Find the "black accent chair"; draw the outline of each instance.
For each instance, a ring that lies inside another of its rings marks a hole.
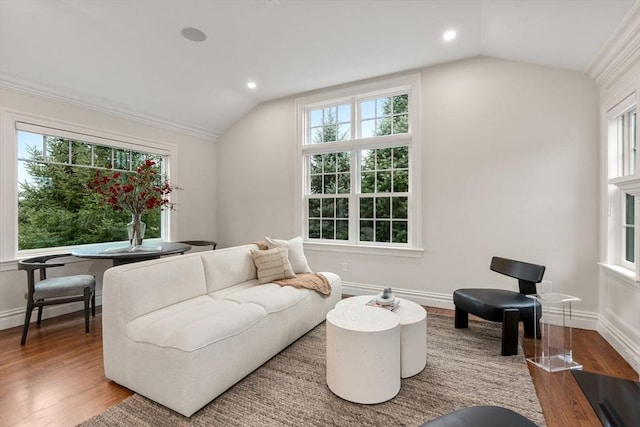
[[[529,336],[536,334],[536,338],[540,338],[540,329],[539,322],[541,315],[541,307],[538,302],[525,296],[531,294],[536,294],[536,284],[542,281],[546,266],[539,265],[498,257],[492,257],[490,270],[518,279],[519,292],[497,289],[481,289],[477,288],[459,289],[453,292],[453,300],[455,307],[455,328],[468,328],[468,314],[470,313],[489,321],[502,322],[502,356],[517,355],[518,333],[518,322],[522,320],[525,333]]]
[[[495,406],[477,406],[460,409],[420,425],[420,427],[537,427],[537,425],[525,417],[509,409]]]
[[[85,333],[89,333],[89,307],[91,303],[91,314],[95,317],[95,277],[91,275],[77,275],[51,278],[47,278],[46,269],[56,267],[64,266],[65,262],[47,262],[53,259],[73,257],[71,254],[58,254],[19,260],[18,269],[26,271],[28,288],[27,296],[27,304],[21,341],[21,345],[25,345],[33,308],[38,308],[37,325],[41,325],[43,306],[62,304],[80,301],[84,301]],[[39,281],[35,280],[35,270],[39,271]]]
[[[178,243],[190,244],[188,245],[195,246],[212,246],[212,250],[215,250],[217,246],[217,242],[213,241],[201,240],[187,240],[185,241],[181,241]]]

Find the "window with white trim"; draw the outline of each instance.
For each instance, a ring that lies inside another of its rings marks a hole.
[[[638,132],[637,121],[637,107],[635,95],[632,95],[610,110],[608,116],[608,171],[610,188],[609,195],[610,229],[615,231],[609,235],[609,245],[610,262],[634,271],[636,270],[637,222],[637,211],[636,207],[637,199],[640,195],[639,159],[637,153]]]
[[[131,173],[146,160],[152,160],[158,165],[162,174],[168,175],[168,166],[175,148],[167,145],[55,121],[19,113],[4,113],[3,129],[5,142],[2,148],[3,170],[1,176],[3,190],[7,195],[3,201],[1,221],[6,230],[1,241],[1,254],[3,261],[23,255],[55,252],[78,245],[102,242],[123,241],[127,239],[126,225],[131,219],[131,213],[123,211],[115,211],[110,205],[100,205],[97,201],[97,194],[86,187],[97,170],[113,169],[115,173]],[[143,219],[147,225],[146,238],[168,238],[168,213],[157,208],[148,212]]]
[[[298,101],[299,122],[301,127],[301,159],[303,199],[302,207],[303,233],[307,242],[331,244],[405,248],[418,248],[419,242],[417,198],[419,183],[419,149],[417,141],[417,79],[413,76],[344,91],[319,96],[311,100]]]

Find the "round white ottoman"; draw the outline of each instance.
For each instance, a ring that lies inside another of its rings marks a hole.
[[[398,317],[389,311],[374,307],[353,305],[333,309],[327,314],[326,329],[326,378],[328,386],[333,393],[346,400],[363,404],[372,404],[386,401],[394,397],[400,391],[400,323]]]
[[[420,305],[408,300],[396,297],[399,301],[398,306],[391,312],[399,317],[401,328],[401,378],[407,378],[415,375],[421,372],[426,366],[427,345],[426,341],[427,327],[427,311]],[[376,296],[374,295],[368,295],[366,296],[357,296],[343,299],[336,304],[336,308],[348,306],[364,306]],[[386,311],[388,310],[379,307],[375,309]]]

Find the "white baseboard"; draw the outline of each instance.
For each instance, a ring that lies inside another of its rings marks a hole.
[[[596,313],[577,310],[573,309],[572,312],[571,319],[565,319],[566,323],[565,322],[566,327],[570,325],[574,328],[593,330],[598,330],[599,315]],[[550,310],[549,323],[553,325],[562,326],[563,324],[563,313],[561,308],[553,307]],[[544,318],[541,320],[546,323]],[[566,313],[567,317],[568,313]]]
[[[26,306],[21,308],[5,311],[0,313],[0,330],[7,329],[18,326],[23,326],[26,308]],[[84,310],[83,302],[75,302],[72,303],[48,306],[43,308],[43,320],[49,318],[55,317],[74,312]],[[102,305],[102,292],[96,292],[96,306]],[[37,319],[37,309],[33,311],[31,318],[31,322],[35,322]]]
[[[454,309],[452,295],[398,288],[393,288],[394,295],[414,302],[421,305],[440,308],[450,309]],[[373,285],[347,282],[343,282],[343,294],[350,295],[370,295],[382,293],[384,286]]]
[[[604,316],[600,316],[600,319],[597,330],[605,339],[631,366],[639,375],[639,381],[640,379],[640,343],[635,342],[629,338],[611,323]]]

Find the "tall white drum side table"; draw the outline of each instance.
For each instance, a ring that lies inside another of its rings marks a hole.
[[[573,360],[572,345],[572,302],[582,301],[579,297],[558,293],[531,294],[526,296],[541,303],[542,317],[540,321],[541,336],[540,345],[536,339],[534,357],[526,358],[529,362],[549,372],[553,372],[571,369],[582,369],[582,365]],[[555,325],[550,322],[554,312],[561,316],[561,325]],[[536,318],[536,305],[534,305],[534,318]],[[538,334],[534,332],[534,337]]]
[[[401,358],[401,378],[407,378],[415,375],[421,372],[426,366],[427,354],[427,311],[420,305],[408,300],[395,297],[399,302],[398,306],[391,312],[399,317],[401,328],[400,350]],[[336,304],[336,307],[349,306],[365,306],[371,300],[377,296],[368,294],[367,296],[357,296],[343,299]],[[387,311],[386,309],[377,307],[377,309]]]
[[[346,306],[333,308],[326,316],[326,382],[331,391],[343,399],[356,403],[367,404],[381,403],[395,397],[400,389],[400,323],[398,317],[386,310],[367,306]]]

